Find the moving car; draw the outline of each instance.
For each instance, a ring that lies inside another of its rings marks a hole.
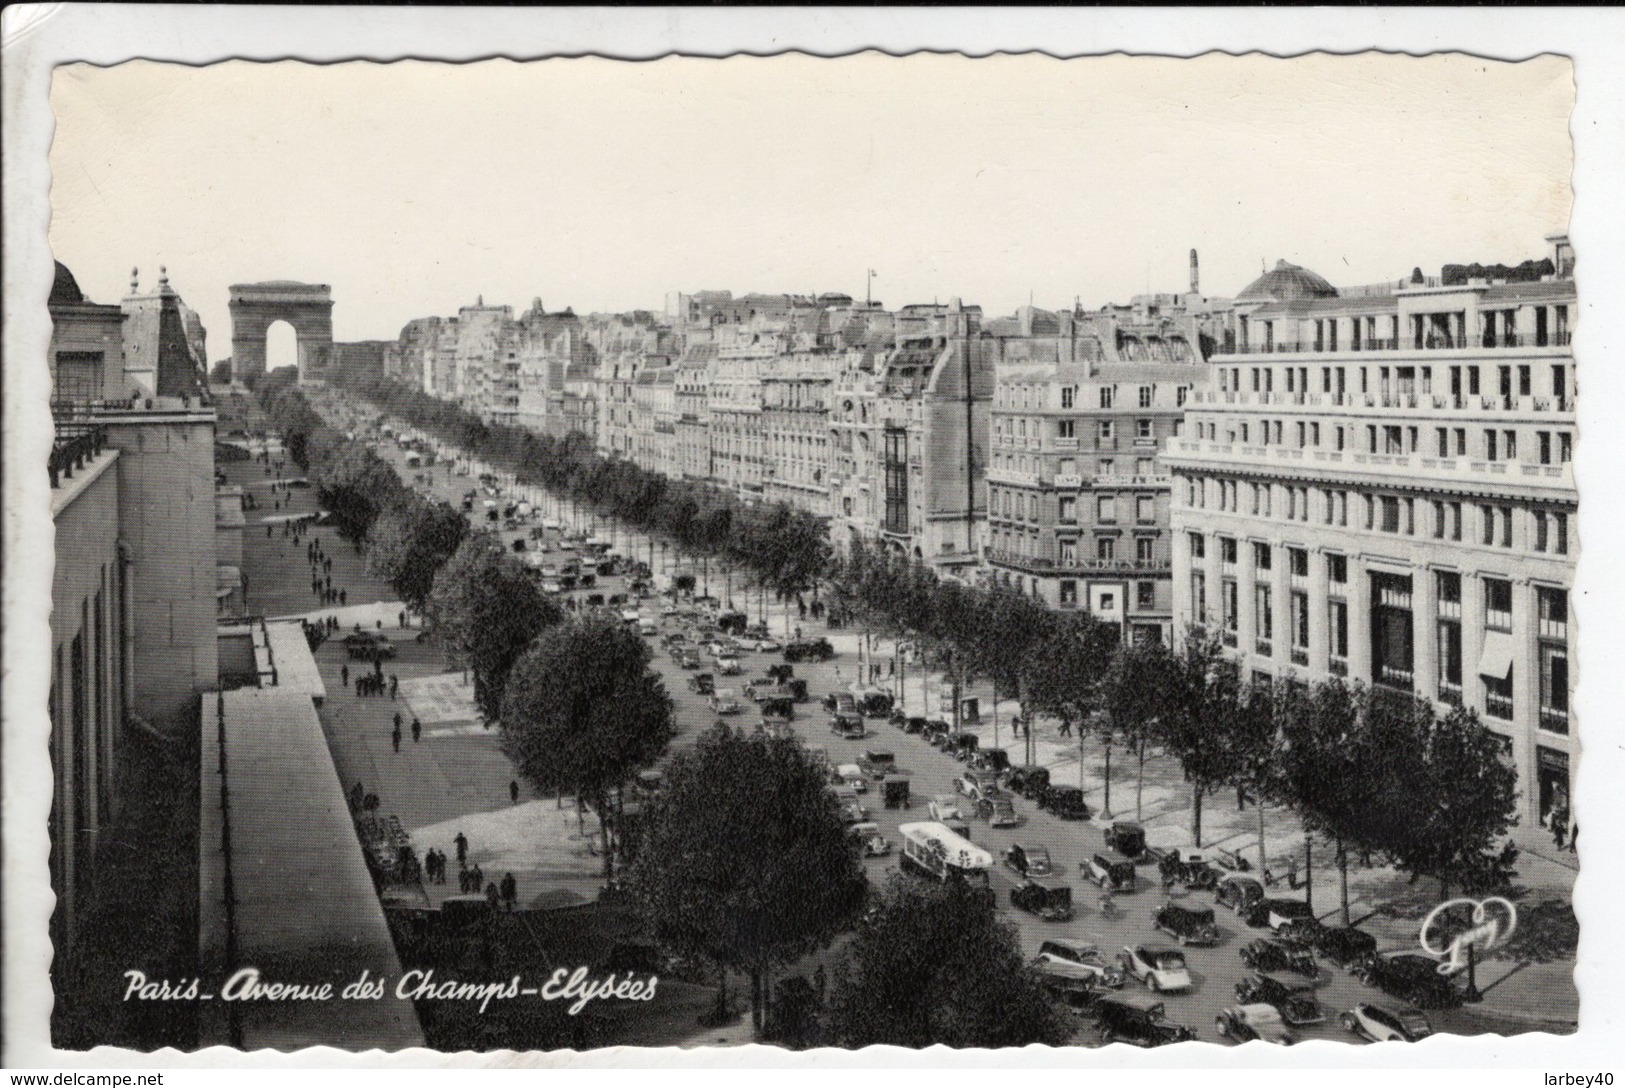
[[[1063,885],[1050,885],[1029,879],[1011,889],[1010,900],[1014,907],[1032,914],[1046,921],[1067,922],[1073,918],[1072,897],[1071,888]]]
[[[710,697],[710,705],[712,712],[721,715],[734,715],[742,712],[742,705],[733,689],[722,688],[714,690]]]
[[[1013,792],[1031,800],[1038,801],[1041,808],[1050,784],[1050,773],[1048,769],[1040,766],[1022,766],[1010,769],[1006,778],[1006,788]],[[990,768],[998,771],[1003,768]]]
[[[1260,971],[1236,984],[1235,991],[1238,1001],[1244,1004],[1262,1003],[1275,1007],[1288,1025],[1299,1026],[1320,1023],[1326,1019],[1311,984],[1296,980],[1287,980],[1273,974]]]
[[[1136,859],[1145,851],[1145,832],[1140,824],[1130,821],[1116,821],[1104,833],[1105,846],[1128,858]]]
[[[1041,944],[1035,961],[1044,962],[1065,963],[1087,971],[1095,978],[1102,988],[1120,989],[1124,984],[1126,977],[1120,966],[1110,963],[1094,943],[1067,938],[1047,938]]]
[[[848,838],[861,848],[863,857],[876,857],[888,854],[892,845],[883,837],[879,825],[872,822],[858,822],[850,825],[847,830]]]
[[[994,827],[1018,826],[1022,820],[1012,801],[1007,795],[990,791],[977,800],[977,816]]]
[[[870,778],[881,782],[896,771],[896,759],[894,753],[888,751],[874,750],[866,750],[859,761],[859,765]]]
[[[1294,1041],[1280,1014],[1273,1006],[1266,1004],[1243,1004],[1223,1009],[1216,1018],[1216,1031],[1221,1037],[1240,1042],[1256,1040],[1282,1045],[1291,1045]]]
[[[1187,990],[1193,986],[1184,955],[1175,949],[1146,945],[1124,946],[1119,960],[1126,974],[1142,982],[1153,992]]]
[[[948,795],[940,795],[935,797],[928,803],[927,810],[930,820],[938,822],[947,822],[953,820],[963,820],[964,816],[958,798]]]
[[[835,651],[831,643],[824,637],[810,640],[799,640],[790,642],[784,646],[783,655],[785,661],[791,663],[806,661],[817,661],[821,662],[831,660],[835,655]]]
[[[1404,1042],[1415,1042],[1432,1034],[1432,1028],[1424,1014],[1417,1009],[1364,1002],[1341,1014],[1339,1019],[1344,1028],[1373,1042],[1395,1041]]]
[[[393,659],[397,652],[396,648],[386,636],[377,632],[359,631],[347,635],[343,641],[347,654],[351,658],[371,661]]]
[[[867,779],[860,767],[855,764],[844,764],[837,767],[837,773],[845,786],[855,793],[861,794],[867,791]]]
[[[1041,985],[1051,996],[1077,1015],[1094,1015],[1095,1007],[1103,992],[1095,976],[1086,969],[1072,963],[1035,958],[1029,966]]]
[[[1266,898],[1247,908],[1240,916],[1246,924],[1255,928],[1262,926],[1278,932],[1285,926],[1304,920],[1314,921],[1314,915],[1310,905],[1302,900],[1278,898]]]
[[[906,809],[910,807],[910,783],[907,778],[895,775],[883,779],[881,786],[883,799],[886,808],[891,809],[901,808]]]
[[[1396,998],[1420,1009],[1453,1008],[1461,1003],[1461,995],[1449,978],[1439,973],[1437,959],[1418,953],[1399,953],[1386,956],[1373,956],[1356,964],[1352,971],[1360,980],[1376,987]]]
[[[867,735],[862,717],[854,714],[836,714],[831,720],[830,725],[831,731],[845,739],[861,739]]]
[[[715,692],[715,684],[713,675],[709,673],[700,673],[688,679],[688,686],[691,692],[698,694],[709,696]]]
[[[1158,868],[1159,875],[1165,883],[1176,883],[1193,890],[1215,888],[1222,874],[1220,870],[1210,862],[1208,850],[1188,845],[1175,846],[1147,847],[1141,860],[1154,860]]]
[[[968,764],[975,769],[985,770],[998,774],[1002,774],[1010,769],[1009,754],[1003,749],[990,748],[977,750],[969,757]],[[1012,792],[1021,792],[1013,786],[1009,786]]]
[[[955,782],[956,790],[973,801],[979,800],[986,792],[998,790],[996,776],[987,771],[966,770]]]
[[[739,658],[730,651],[714,656],[716,672],[724,676],[741,675],[742,669]]]
[[[1018,844],[1008,847],[1003,853],[1002,858],[1004,865],[1023,877],[1033,877],[1049,875],[1052,871],[1050,856],[1046,847],[1036,843]]]
[[[1233,872],[1220,877],[1215,887],[1215,904],[1231,908],[1233,912],[1239,915],[1266,899],[1266,891],[1262,882],[1254,877]]]
[[[1179,944],[1211,945],[1217,943],[1221,934],[1214,920],[1214,911],[1210,908],[1190,908],[1170,902],[1153,912],[1153,927],[1175,938]]]
[[[1342,968],[1375,955],[1378,941],[1370,934],[1353,926],[1341,927],[1324,927],[1312,934],[1310,941],[1317,952]]]
[[[1193,1030],[1167,1021],[1165,1005],[1160,1001],[1136,995],[1108,994],[1098,998],[1095,1008],[1097,1030],[1103,1043],[1120,1042],[1139,1047],[1152,1047],[1193,1040],[1197,1037]]]
[[[1116,891],[1132,891],[1136,888],[1137,875],[1133,863],[1126,861],[1113,861],[1100,854],[1095,854],[1087,861],[1079,864],[1089,879],[1098,884],[1101,888]]]
[[[1282,971],[1292,971],[1313,980],[1320,977],[1321,970],[1310,948],[1300,942],[1267,938],[1260,938],[1246,944],[1239,950],[1240,958],[1245,965],[1256,970],[1269,972]]]
[[[761,718],[764,725],[770,724],[787,723],[795,719],[794,701],[788,698],[774,696],[763,699],[760,703]]]
[[[856,699],[850,692],[844,691],[828,693],[822,700],[823,707],[832,714],[860,714],[860,708]]]
[[[850,825],[862,823],[868,819],[869,812],[856,798],[840,802],[840,814],[844,823]]]
[[[1091,811],[1084,799],[1083,790],[1074,786],[1059,786],[1051,785],[1038,799],[1039,808],[1048,811],[1059,818],[1069,820],[1085,820],[1090,818]]]

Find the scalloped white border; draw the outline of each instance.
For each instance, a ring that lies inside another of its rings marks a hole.
[[[1618,506],[1606,481],[1625,452],[1616,410],[1625,406],[1617,365],[1625,214],[1625,16],[1615,10],[1415,9],[1182,10],[606,9],[244,8],[57,4],[9,7],[4,11],[4,437],[5,495],[4,702],[4,1064],[11,1068],[427,1067],[708,1069],[821,1068],[1161,1067],[1207,1070],[1223,1083],[1247,1068],[1266,1067],[1606,1070],[1619,1054],[1621,941],[1600,923],[1621,890],[1620,860],[1606,852],[1625,812],[1618,786],[1625,761],[1609,708],[1625,705],[1615,651],[1625,639],[1596,616],[1625,615],[1625,595],[1608,571]],[[50,774],[37,723],[43,718],[51,556],[44,473],[15,469],[43,464],[49,440],[44,369],[23,362],[43,355],[50,330],[43,303],[51,279],[46,156],[53,124],[46,103],[51,65],[72,59],[111,64],[135,56],[198,63],[221,59],[450,59],[595,53],[625,58],[802,51],[837,56],[866,49],[1086,54],[1116,51],[1186,56],[1214,50],[1270,53],[1459,50],[1509,60],[1551,51],[1574,57],[1578,99],[1571,127],[1578,148],[1572,233],[1581,261],[1579,486],[1587,493],[1576,614],[1587,630],[1580,646],[1579,714],[1589,741],[1575,799],[1590,831],[1576,904],[1585,930],[1577,978],[1583,994],[1582,1031],[1573,1036],[1437,1038],[1421,1048],[1354,1048],[1310,1044],[1264,1056],[1207,1046],[1127,1055],[1112,1051],[910,1052],[889,1049],[793,1055],[766,1047],[725,1051],[609,1049],[580,1055],[297,1052],[130,1053],[106,1048],[75,1055],[49,1049],[46,925],[51,903],[42,846]]]

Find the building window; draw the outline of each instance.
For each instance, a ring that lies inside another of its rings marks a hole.
[[[1188,532],[1188,540],[1191,559],[1205,559],[1205,537],[1200,532]]]
[[[1098,426],[1098,435],[1101,441],[1106,442],[1110,442],[1114,437],[1113,420],[1100,420]]]
[[[1097,558],[1103,561],[1110,561],[1115,559],[1115,540],[1111,537],[1099,537],[1097,541]]]
[[[1558,432],[1558,439],[1559,454],[1558,459],[1560,463],[1569,463],[1572,459],[1572,435],[1567,432]]]
[[[1115,496],[1102,496],[1097,499],[1097,521],[1103,523],[1115,523],[1116,519],[1115,502]]]
[[[1200,625],[1205,625],[1208,621],[1207,607],[1205,597],[1205,573],[1201,571],[1193,571],[1190,576],[1191,608],[1194,622]]]
[[[1152,563],[1155,558],[1155,538],[1149,537],[1138,537],[1136,541],[1136,558],[1139,563],[1144,564]]]
[[[1143,581],[1136,584],[1136,607],[1141,610],[1153,610],[1155,606],[1155,582]]]
[[[1298,548],[1288,548],[1290,575],[1296,578],[1308,578],[1308,551]]]
[[[1155,519],[1155,504],[1153,496],[1143,496],[1136,497],[1136,519],[1138,523],[1153,523]]]
[[[1077,390],[1076,386],[1065,386],[1060,388],[1060,407],[1063,409],[1070,409],[1074,407],[1075,397]],[[1074,598],[1075,596],[1075,583],[1074,585]]]
[[[1501,548],[1512,548],[1512,512],[1511,507],[1499,507],[1500,541]]]
[[[1482,527],[1482,544],[1487,547],[1494,546],[1494,508],[1485,504],[1480,504],[1479,508]]]
[[[1380,498],[1381,516],[1380,529],[1385,532],[1396,533],[1400,530],[1399,501],[1396,497],[1384,496]]]
[[[1441,701],[1460,705],[1462,700],[1462,635],[1460,621],[1441,619],[1437,625],[1437,641],[1436,650],[1439,696]]]
[[[1150,439],[1154,437],[1153,428],[1153,421],[1149,419],[1141,419],[1137,421],[1137,437],[1143,439]]]
[[[1554,512],[1551,516],[1553,524],[1553,551],[1557,554],[1564,555],[1568,554],[1567,514]]]
[[[1064,439],[1071,439],[1075,437],[1075,421],[1070,419],[1057,421],[1057,437]]]
[[[1268,584],[1255,584],[1255,626],[1257,637],[1261,642],[1268,642],[1273,636],[1272,590]],[[1266,648],[1258,652],[1269,652]]]
[[[1334,586],[1346,586],[1348,579],[1347,557],[1339,554],[1328,554],[1326,558],[1328,574],[1328,581]]]
[[[1543,639],[1567,640],[1567,591],[1559,588],[1537,587],[1538,635]]]
[[[1309,644],[1309,600],[1306,592],[1294,591],[1291,595],[1291,646],[1296,651],[1305,651],[1304,660],[1298,660],[1298,654],[1294,653],[1295,664],[1307,664],[1306,652]]]
[[[1059,583],[1059,603],[1062,608],[1075,608],[1077,604],[1077,581],[1070,579],[1062,579]],[[1068,390],[1063,389],[1063,398]]]
[[[1271,570],[1272,554],[1272,549],[1269,544],[1261,542],[1253,542],[1254,567],[1260,571],[1267,571]]]
[[[1102,386],[1099,390],[1099,406],[1103,409],[1113,409],[1114,387],[1110,386]]]
[[[1228,566],[1234,566],[1238,560],[1238,543],[1234,538],[1220,537],[1222,563]]]
[[[1238,585],[1236,579],[1226,578],[1221,582],[1221,621],[1225,631],[1233,633],[1238,630]]]
[[[1569,731],[1569,684],[1567,650],[1566,644],[1542,641],[1538,646],[1540,673],[1540,726],[1543,730],[1566,735]]]
[[[1406,691],[1414,690],[1414,656],[1411,596],[1411,578],[1372,571],[1371,623],[1373,682]]]
[[[1184,386],[1180,386],[1176,388],[1176,406],[1181,407],[1185,406],[1187,402],[1187,397],[1188,387]]]
[[[1153,394],[1152,387],[1148,386],[1140,386],[1138,390],[1138,403],[1140,408],[1144,409],[1152,407],[1152,398]]]
[[[1328,598],[1328,624],[1329,656],[1333,659],[1344,663],[1341,670],[1333,669],[1337,675],[1346,675],[1346,661],[1348,654],[1348,639],[1347,606],[1346,601],[1340,598]]]
[[[1485,625],[1488,630],[1510,633],[1512,629],[1512,584],[1509,580],[1493,578],[1483,578],[1483,585],[1485,600]]]
[[[1058,504],[1058,521],[1062,524],[1076,524],[1077,520],[1076,505],[1076,497],[1068,495],[1060,497]]]
[[[1077,557],[1075,541],[1070,539],[1059,540],[1059,561],[1063,567],[1075,566]]]

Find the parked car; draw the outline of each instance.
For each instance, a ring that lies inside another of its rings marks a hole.
[[[1266,1004],[1244,1004],[1225,1008],[1216,1017],[1216,1031],[1221,1037],[1240,1042],[1256,1040],[1282,1045],[1291,1045],[1294,1040],[1280,1014],[1273,1006]]]
[[[1050,961],[1035,957],[1029,966],[1043,988],[1055,999],[1076,1015],[1093,1017],[1099,999],[1104,993],[1093,974],[1080,966],[1062,961]]]
[[[1095,854],[1088,861],[1080,863],[1080,867],[1089,879],[1104,889],[1115,891],[1132,891],[1136,888],[1137,875],[1133,863],[1128,861],[1113,861],[1100,854]]]
[[[714,661],[716,670],[720,675],[729,676],[741,674],[742,668],[739,658],[730,651],[715,656]]]
[[[1323,927],[1311,935],[1309,939],[1317,952],[1340,967],[1361,962],[1376,954],[1377,939],[1370,934],[1353,926],[1341,927]]]
[[[1085,820],[1090,818],[1091,811],[1084,799],[1083,790],[1074,786],[1059,786],[1051,785],[1038,797],[1038,806],[1061,819],[1074,820]]]
[[[1071,921],[1073,914],[1071,888],[1063,885],[1050,885],[1029,879],[1011,889],[1010,898],[1012,906],[1032,914],[1046,921],[1063,922]]]
[[[1214,920],[1214,911],[1210,908],[1190,908],[1169,901],[1153,912],[1153,927],[1174,937],[1179,944],[1211,945],[1217,943],[1221,934]]]
[[[1050,785],[1050,773],[1048,769],[1040,766],[1022,766],[1009,769],[1006,779],[1006,788],[1012,792],[1039,803],[1043,808],[1043,799]],[[1007,754],[1004,761],[1008,763]]]
[[[1154,861],[1157,866],[1160,878],[1166,883],[1178,884],[1193,890],[1210,889],[1216,887],[1222,874],[1220,870],[1210,863],[1207,851],[1193,846],[1174,846],[1148,847],[1141,859]]]
[[[1126,974],[1142,982],[1153,992],[1188,990],[1193,985],[1183,953],[1174,949],[1143,945],[1124,947],[1119,960]]]
[[[1242,962],[1250,968],[1265,972],[1292,971],[1313,980],[1320,977],[1321,970],[1310,947],[1300,942],[1281,939],[1261,938],[1252,941],[1242,947],[1239,952]]]
[[[925,731],[928,719],[918,716],[910,716],[902,719],[901,727],[906,734],[920,734]]]
[[[1386,956],[1373,956],[1361,961],[1352,970],[1360,980],[1420,1009],[1453,1008],[1461,1003],[1461,995],[1449,978],[1438,973],[1439,960],[1419,953],[1399,953]]]
[[[974,770],[966,770],[955,782],[957,791],[973,801],[979,800],[985,793],[998,789],[996,777],[989,772]]]
[[[686,670],[697,670],[703,665],[699,656],[691,650],[682,650],[675,655],[680,667]]]
[[[977,816],[988,823],[991,827],[1007,827],[1020,825],[1022,820],[1011,799],[1006,795],[989,791],[977,799]]]
[[[902,808],[906,809],[910,807],[910,783],[907,778],[895,775],[885,778],[882,782],[882,795],[886,809],[892,809]]]
[[[768,635],[754,639],[754,649],[758,652],[777,652],[782,650],[782,644],[777,640]]]
[[[1018,843],[1004,850],[1002,858],[1004,865],[1023,877],[1047,876],[1052,872],[1050,854],[1046,847],[1035,843],[1022,844]]]
[[[855,764],[845,764],[839,766],[836,772],[844,785],[855,793],[861,794],[867,791],[867,779],[861,769]]]
[[[347,635],[343,641],[348,657],[370,661],[393,659],[397,653],[396,648],[386,635],[376,632],[359,631]]]
[[[1008,753],[1002,749],[981,749],[973,752],[968,760],[969,766],[975,769],[984,770],[997,774],[1001,774],[1009,770],[1010,764]],[[1020,792],[1015,790],[1011,787],[1012,792]]]
[[[1340,1015],[1340,1021],[1346,1030],[1375,1042],[1393,1041],[1415,1042],[1434,1033],[1425,1015],[1417,1009],[1362,1002]]]
[[[929,817],[932,821],[945,823],[956,820],[963,820],[964,816],[958,798],[948,795],[938,795],[928,803],[927,810]]]
[[[854,799],[840,802],[840,813],[844,823],[850,825],[862,823],[868,819],[869,811],[858,801]]]
[[[1244,1004],[1264,1003],[1275,1007],[1290,1026],[1302,1026],[1324,1022],[1325,1017],[1311,984],[1297,980],[1288,980],[1274,974],[1259,971],[1235,985],[1237,1000]]]
[[[793,641],[785,645],[782,652],[785,661],[789,663],[797,663],[805,661],[827,661],[835,657],[835,651],[831,643],[825,638]]]
[[[1220,877],[1215,886],[1215,904],[1228,907],[1239,916],[1266,898],[1266,889],[1260,880],[1252,876],[1234,873],[1230,873]]]
[[[897,768],[895,756],[893,752],[869,749],[865,751],[859,761],[859,765],[870,778],[876,781],[882,781],[895,772]]]
[[[1145,851],[1145,835],[1143,827],[1137,823],[1129,821],[1115,821],[1104,833],[1105,846],[1128,858],[1137,859]]]
[[[1241,911],[1241,918],[1248,925],[1254,927],[1266,927],[1277,932],[1284,926],[1305,919],[1313,920],[1314,916],[1310,905],[1301,899],[1266,898]]]
[[[731,689],[723,688],[714,690],[710,697],[710,705],[712,712],[721,715],[732,715],[741,713],[743,708],[735,692]]]
[[[891,712],[895,698],[889,693],[879,688],[866,688],[854,694],[860,712],[866,717],[887,717]]]
[[[1192,1029],[1167,1021],[1165,1006],[1161,1001],[1128,994],[1107,994],[1098,998],[1095,1008],[1097,1030],[1103,1043],[1119,1042],[1138,1047],[1152,1047],[1194,1040],[1197,1035]]]
[[[864,857],[876,857],[888,854],[892,846],[882,835],[879,825],[871,822],[852,823],[846,831],[850,840],[859,847]]]
[[[714,676],[709,673],[700,673],[688,679],[688,686],[691,692],[698,694],[709,696],[715,692]]]
[[[787,723],[795,719],[794,701],[788,698],[774,696],[762,700],[759,705],[763,725]]]
[[[747,681],[744,686],[745,696],[755,702],[759,702],[763,699],[774,694],[778,686],[777,681],[767,677],[756,677]]]
[[[851,693],[843,691],[828,693],[822,700],[823,708],[832,714],[843,714],[856,715],[860,713],[856,699]]]
[[[1119,989],[1123,986],[1126,977],[1120,966],[1109,962],[1097,946],[1091,943],[1068,938],[1047,938],[1041,943],[1036,960],[1041,961],[1067,963],[1088,970],[1103,988]]]

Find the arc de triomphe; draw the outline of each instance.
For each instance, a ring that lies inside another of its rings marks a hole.
[[[262,375],[265,369],[266,337],[269,326],[279,320],[286,320],[296,332],[300,380],[322,376],[329,366],[333,339],[331,313],[333,304],[330,285],[278,280],[234,285],[229,288],[229,310],[232,322],[232,369],[234,378],[241,379],[249,375]]]

